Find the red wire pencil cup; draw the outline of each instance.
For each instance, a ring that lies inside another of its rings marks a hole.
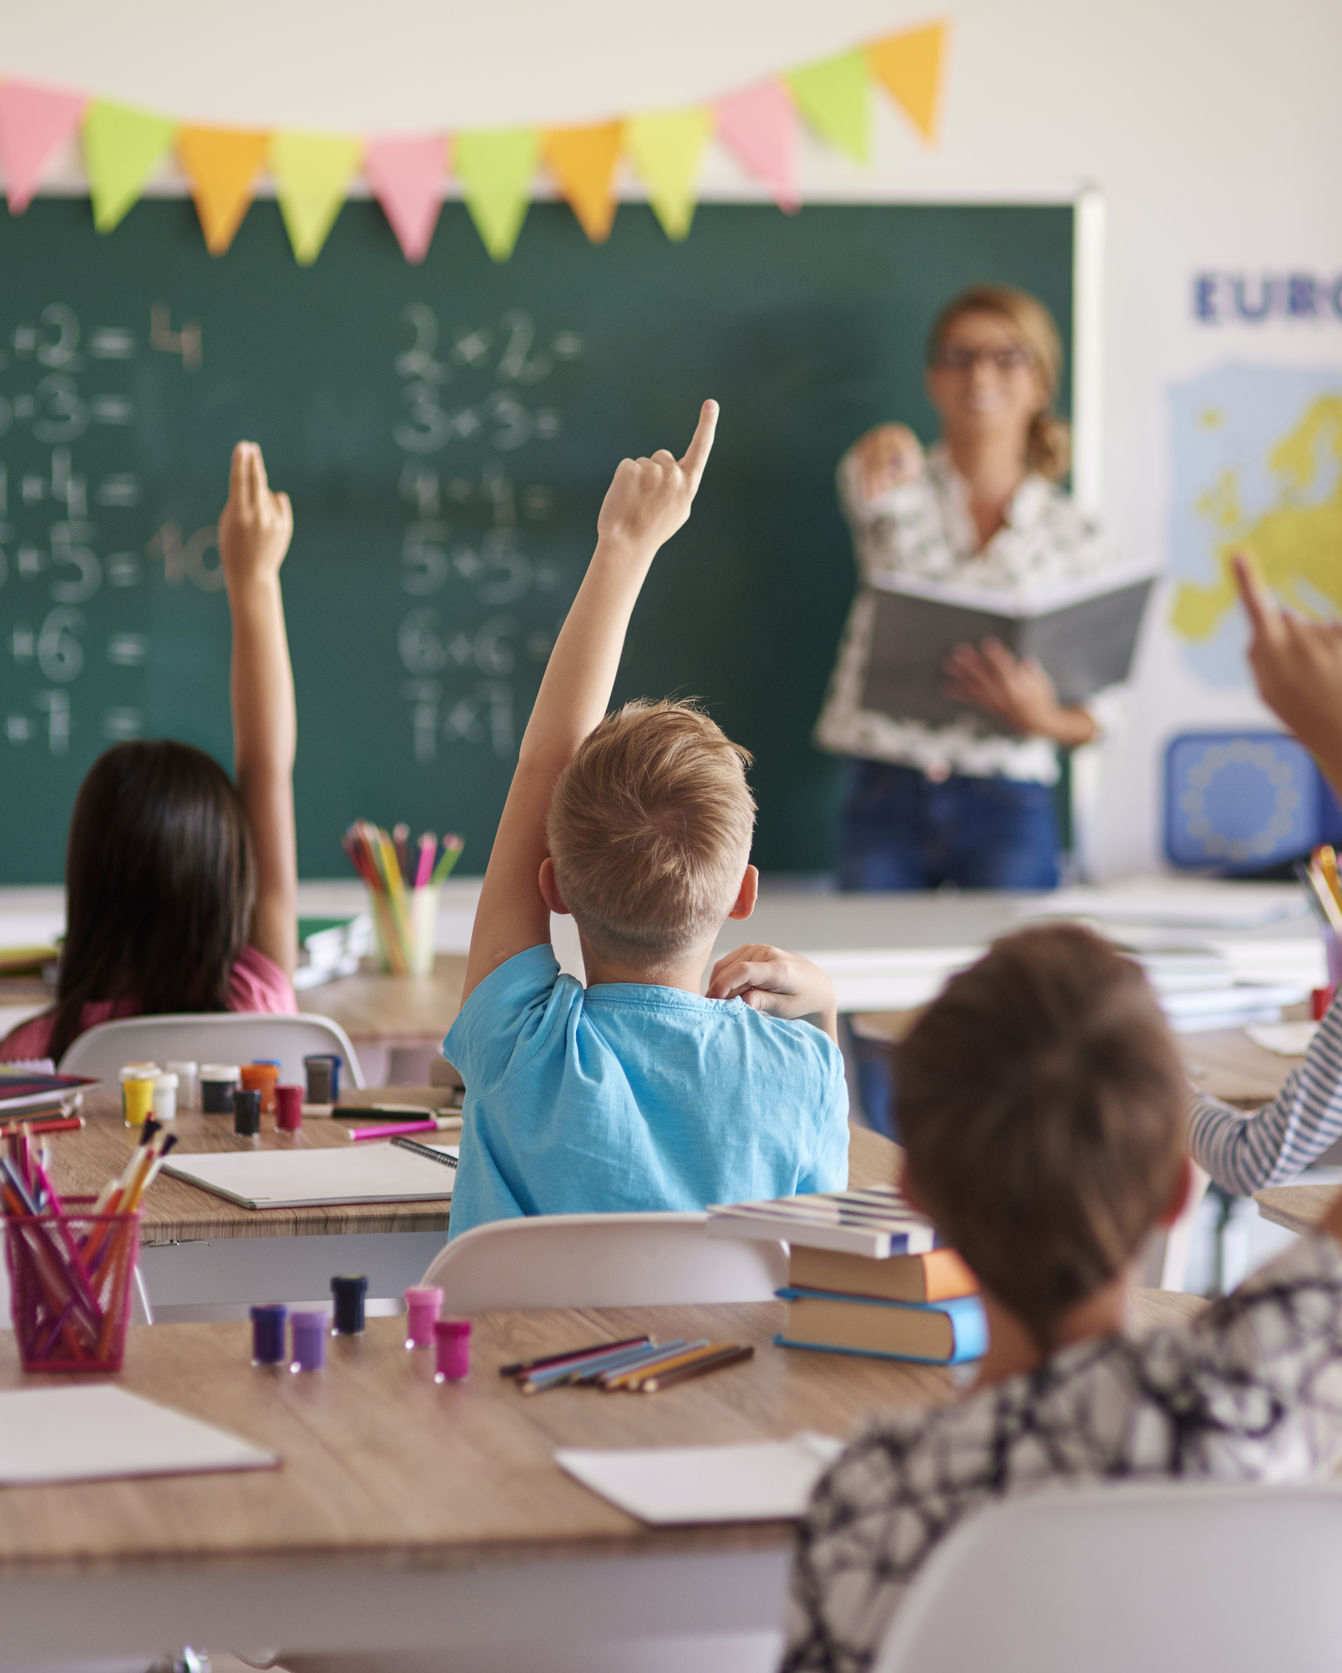
[[[122,1367],[132,1284],[139,1247],[139,1212],[99,1213],[88,1207],[96,1199],[72,1197],[58,1211],[6,1215],[6,1255],[12,1286],[12,1315],[23,1367],[26,1372],[116,1372]]]

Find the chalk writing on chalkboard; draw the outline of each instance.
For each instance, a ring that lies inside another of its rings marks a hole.
[[[545,662],[553,635],[524,627],[506,611],[532,593],[555,593],[562,581],[557,565],[529,551],[524,526],[544,524],[554,512],[556,493],[546,481],[516,479],[507,457],[529,443],[553,440],[563,430],[563,414],[545,399],[542,387],[559,361],[579,359],[583,347],[580,333],[564,328],[543,339],[532,314],[512,309],[495,322],[442,332],[435,308],[417,301],[401,308],[401,322],[410,342],[392,361],[401,385],[401,410],[391,438],[406,458],[397,487],[407,515],[401,536],[401,589],[415,601],[398,626],[397,641],[416,761],[436,761],[441,741],[479,745],[505,761],[514,754],[519,733],[510,678],[520,661]],[[465,583],[480,605],[499,612],[471,631],[450,629],[433,598],[454,582]],[[496,458],[479,469],[441,468],[434,460],[458,440],[481,442]],[[470,511],[471,539],[455,538],[454,524]],[[456,673],[450,694],[439,675]]]
[[[108,468],[109,450],[99,443],[96,470],[85,469],[79,443],[103,431],[130,431],[136,417],[132,392],[116,385],[140,354],[175,353],[190,372],[202,366],[203,342],[200,323],[188,320],[174,329],[168,304],[155,302],[143,333],[132,323],[87,323],[64,301],[51,301],[32,319],[16,321],[0,349],[0,437],[27,438],[25,467],[13,474],[0,460],[0,586],[9,590],[4,617],[12,663],[33,682],[3,717],[4,737],[9,745],[43,744],[54,757],[70,752],[72,687],[94,655],[115,669],[140,670],[152,652],[148,632],[92,628],[84,609],[104,588],[140,588],[146,579],[143,555],[120,547],[134,542],[134,528],[124,517],[142,504],[143,486],[128,447],[123,469]],[[196,537],[186,545],[172,527],[155,534],[144,556],[162,555],[169,581],[191,572],[206,587],[220,584],[203,564],[207,543]],[[142,715],[135,703],[113,703],[101,715],[101,733],[108,742],[135,736],[142,730]]]

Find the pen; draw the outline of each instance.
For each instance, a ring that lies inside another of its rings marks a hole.
[[[445,1118],[430,1117],[413,1121],[385,1122],[378,1126],[359,1128],[346,1128],[347,1137],[353,1141],[359,1141],[389,1138],[400,1135],[439,1131],[460,1126],[459,1118]]]
[[[654,1393],[662,1389],[729,1366],[751,1358],[754,1352],[753,1346],[728,1346],[720,1352],[699,1358],[693,1363],[660,1375],[655,1375],[634,1385],[635,1391],[643,1393]]]
[[[563,1362],[576,1362],[588,1358],[649,1344],[650,1338],[645,1334],[637,1337],[606,1342],[540,1357],[531,1361],[510,1363],[500,1367],[499,1374],[505,1377],[514,1377],[550,1367]]]

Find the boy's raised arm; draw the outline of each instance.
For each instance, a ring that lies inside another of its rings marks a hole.
[[[292,777],[296,748],[296,709],[279,574],[292,535],[293,519],[288,495],[270,492],[260,448],[255,443],[239,442],[233,451],[229,498],[219,521],[218,538],[232,621],[231,697],[234,739],[234,775],[251,830],[256,866],[256,899],[249,941],[291,977],[297,960],[297,863]]]
[[[514,954],[549,940],[549,911],[539,885],[540,867],[547,854],[546,821],[555,782],[579,745],[603,718],[609,702],[630,617],[654,555],[686,521],[711,450],[718,414],[717,403],[706,401],[686,454],[678,461],[666,450],[620,463],[599,512],[597,544],[584,579],[555,644],[520,748],[518,763],[493,844],[474,923],[462,1000],[489,974]]]

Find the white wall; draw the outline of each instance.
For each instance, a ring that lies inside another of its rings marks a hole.
[[[0,71],[64,82],[198,119],[377,131],[529,120],[574,120],[692,100],[897,28],[944,14],[954,26],[940,146],[926,152],[881,101],[875,167],[866,175],[832,154],[808,148],[802,177],[807,194],[834,197],[979,190],[994,196],[1092,181],[1107,198],[1103,509],[1114,535],[1128,553],[1164,555],[1169,519],[1167,385],[1231,358],[1342,367],[1342,319],[1228,326],[1195,323],[1190,299],[1194,272],[1206,268],[1342,271],[1342,102],[1337,95],[1342,9],[1336,0],[1109,0],[948,0],[944,8],[901,0],[681,0],[659,8],[602,0],[235,0],[190,15],[181,0],[3,0]],[[1156,854],[1156,749],[1183,724],[1232,721],[1257,712],[1247,693],[1205,687],[1184,669],[1168,635],[1156,632],[1145,643],[1134,724],[1110,752],[1096,860],[1108,871],[1149,862]],[[745,196],[735,167],[716,157],[706,177],[709,192]]]

